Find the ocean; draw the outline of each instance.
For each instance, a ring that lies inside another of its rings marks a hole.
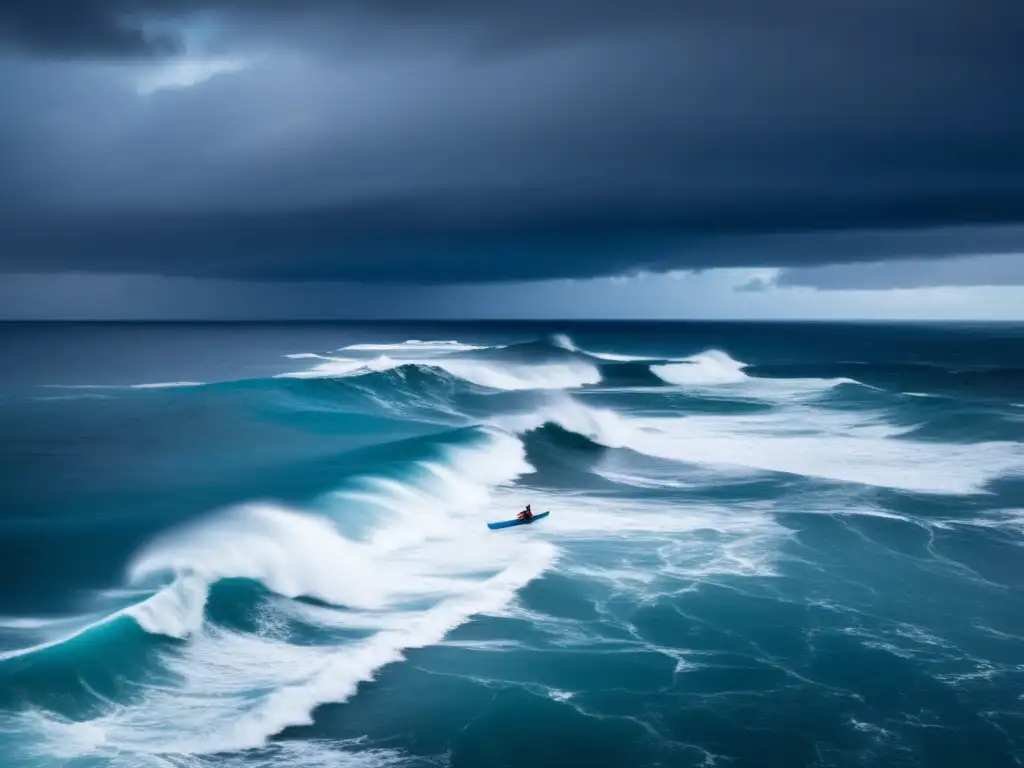
[[[0,334],[0,765],[84,768],[555,767],[1021,766],[1024,762],[1024,326],[971,324],[684,323],[240,324],[4,324]],[[512,518],[526,504],[551,515],[530,525],[491,532],[485,523]]]

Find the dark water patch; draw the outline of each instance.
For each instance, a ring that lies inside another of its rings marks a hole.
[[[520,591],[519,600],[527,609],[563,619],[572,619],[580,621],[592,621],[600,617],[594,605],[600,594],[600,590],[591,582],[567,577],[557,573],[547,572],[542,578],[534,580]]]
[[[749,641],[730,627],[716,624],[703,615],[698,606],[689,606],[686,598],[662,597],[654,605],[635,608],[625,618],[643,640],[656,646],[679,649],[683,651],[702,653],[707,652],[744,654],[750,651]]]
[[[600,362],[598,367],[602,380],[602,386],[615,387],[668,387],[665,381],[652,372],[650,362]]]
[[[466,725],[484,712],[493,700],[497,691],[477,681],[456,675],[432,673],[419,667],[416,651],[410,651],[407,663],[390,665],[379,671],[374,680],[360,684],[354,698],[348,703],[326,704],[316,708],[312,725],[288,728],[276,738],[281,741],[319,739],[361,740],[362,749],[392,748],[418,757],[438,757],[451,749],[453,740]]]
[[[963,396],[968,399],[1007,398],[1019,397],[1024,390],[1024,368],[1011,365],[979,365],[975,367],[962,367],[956,364],[943,364],[924,362],[799,362],[751,365],[744,371],[750,375],[765,378],[819,378],[823,379],[848,378],[876,387],[894,392],[912,392]]]
[[[751,594],[720,585],[704,582],[696,591],[683,596],[678,609],[687,615],[696,615],[712,626],[728,628],[749,644],[748,648],[774,657],[796,659],[806,653],[806,632],[812,617],[806,604],[793,602],[771,594]]]
[[[543,766],[553,768],[571,765],[587,765],[630,768],[656,764],[662,747],[644,726],[634,720],[590,717],[579,712],[568,703],[556,702],[517,688],[509,688],[499,692],[481,714],[470,722],[453,742],[449,763],[452,768],[494,768],[510,766]],[[525,729],[529,730],[529,738],[524,738]]]
[[[818,635],[815,644],[815,652],[805,673],[815,681],[854,692],[876,715],[875,723],[880,720],[895,730],[916,750],[919,760],[927,765],[953,766],[970,764],[1008,766],[1015,764],[1005,737],[979,716],[978,702],[965,702],[954,688],[937,680],[912,658],[906,658],[886,648],[866,646],[862,638],[844,635]]]
[[[1007,475],[993,480],[986,486],[990,494],[986,500],[988,510],[996,512],[1007,511],[1019,511],[1024,508],[1024,474],[1020,472],[1013,475]]]
[[[810,739],[800,733],[806,726],[806,720],[802,721],[799,728],[792,728],[782,732],[776,732],[765,727],[762,713],[752,710],[732,712],[729,707],[709,704],[675,702],[659,711],[666,728],[676,740],[698,745],[712,754],[722,755],[726,764],[740,768],[761,768],[766,765],[794,766],[815,764],[816,755]],[[751,715],[758,718],[751,723]]]
[[[994,584],[1016,591],[1024,588],[1024,538],[1018,530],[970,526],[956,526],[935,530],[932,546],[934,552],[945,559],[965,566],[982,578]],[[1024,632],[1024,617],[1020,626]]]
[[[530,474],[528,481],[531,486],[550,488],[571,488],[587,487],[592,489],[611,488],[613,484],[590,472],[598,466],[609,449],[580,434],[569,431],[556,424],[548,423],[522,436],[527,461],[536,471]]]
[[[536,457],[552,463],[565,462],[569,454],[588,461],[597,461],[605,454],[608,448],[586,436],[566,429],[557,424],[549,422],[526,434],[524,441],[528,451],[532,451]]]
[[[672,683],[676,661],[664,654],[651,650],[615,647],[605,650],[600,646],[590,647],[585,645],[574,647],[553,646],[543,649],[507,649],[466,653],[458,647],[437,646],[421,649],[417,654],[417,663],[425,669],[468,677],[524,684],[535,684],[570,692],[615,689],[638,691],[663,689]]]
[[[984,616],[1002,610],[1003,595],[956,559],[936,550],[931,536],[939,532],[923,529],[925,548],[915,556],[902,550],[899,542],[888,542],[884,535],[901,529],[897,526],[884,529],[876,526],[869,536],[857,525],[870,518],[853,519],[810,515],[802,522],[792,551],[794,560],[784,559],[781,566],[787,574],[807,573],[812,589],[804,593],[804,597],[849,612],[850,621],[859,621],[858,615],[863,612],[868,618],[927,627],[948,625],[954,617]],[[916,550],[918,533],[914,533],[912,547]]]
[[[878,516],[870,514],[853,514],[843,516],[843,520],[848,529],[872,542],[880,548],[888,550],[897,556],[904,556],[917,559],[927,559],[929,555],[928,548],[931,542],[933,532],[930,528],[919,524],[912,520]]]
[[[349,450],[436,431],[437,427],[419,426],[367,414],[326,419],[314,430],[300,414],[294,422],[255,418],[251,405],[228,396],[153,401],[104,401],[98,409],[95,404],[63,403],[41,416],[31,412],[2,414],[0,426],[10,447],[0,470],[7,503],[44,511],[51,503],[69,498],[78,503],[115,492],[154,493],[186,486],[216,486],[232,481],[232,474],[245,481],[281,465],[290,469],[303,461],[314,461]]]
[[[777,666],[755,658],[736,656],[730,658],[717,654],[711,658],[701,658],[694,667],[685,670],[677,678],[675,690],[695,695],[719,695],[737,692],[755,693],[760,692],[764,693],[777,690],[792,681],[786,671]]]

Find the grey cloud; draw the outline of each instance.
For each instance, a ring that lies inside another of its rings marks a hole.
[[[741,293],[763,293],[769,290],[776,285],[775,280],[759,277],[755,277],[735,287],[735,291]]]
[[[961,286],[993,286],[1024,285],[1024,251],[1012,254],[995,254],[945,259],[940,261],[908,260],[868,264],[845,264],[786,270],[781,272],[774,284],[780,287],[810,287],[822,290],[879,290]]]
[[[171,34],[147,32],[139,18],[132,19],[130,4],[81,0],[0,0],[0,43],[39,55],[71,58],[86,57],[142,57],[171,55],[180,51],[180,42]]]
[[[987,0],[984,8],[950,0],[865,0],[859,3],[660,0],[477,3],[461,0],[386,3],[163,0],[38,0],[35,4],[0,0],[0,38],[38,56],[0,59],[0,192],[8,202],[0,214],[0,271],[143,273],[259,280],[470,281],[592,276],[634,271],[719,266],[795,266],[1024,248],[1024,67],[1020,67],[1024,8],[1017,0]],[[177,51],[250,59],[250,68],[190,88],[138,97],[131,86],[145,68],[179,62]]]

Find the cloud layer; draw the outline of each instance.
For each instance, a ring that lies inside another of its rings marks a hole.
[[[724,266],[795,267],[1024,250],[1024,68],[1021,64],[1024,6],[1016,0],[989,0],[980,7],[954,0],[621,1],[480,3],[458,0],[391,3],[251,0],[0,0],[0,196],[11,202],[0,213],[0,271],[26,273],[97,272],[260,280],[365,280],[420,283],[543,279]]]
[[[809,287],[821,290],[851,290],[870,291],[961,286],[1024,286],[1024,253],[953,258],[936,261],[923,259],[863,264],[842,264],[783,270],[774,281],[750,282],[744,289],[749,290],[766,289],[770,287]]]

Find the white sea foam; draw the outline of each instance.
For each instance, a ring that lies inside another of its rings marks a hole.
[[[735,360],[726,353],[718,350],[709,350],[703,353],[687,358],[680,362],[651,366],[651,371],[660,378],[668,383],[678,385],[706,385],[739,383],[747,380],[748,376],[743,371],[747,364]]]
[[[734,359],[725,352],[713,349],[674,362],[650,366],[650,371],[667,383],[689,389],[730,386],[729,390],[747,397],[777,401],[817,394],[843,384],[851,384],[876,389],[850,378],[763,378],[750,376],[745,371],[749,364]]]
[[[559,536],[607,539],[624,533],[673,534],[691,534],[701,531],[714,531],[722,534],[745,535],[753,533],[778,532],[782,530],[767,514],[772,508],[769,502],[761,502],[727,508],[708,503],[693,503],[685,505],[633,498],[628,501],[591,496],[574,495],[563,499],[552,495],[548,503],[556,510],[544,521],[545,531]]]
[[[692,588],[697,583],[724,577],[773,577],[782,545],[793,533],[775,520],[771,501],[722,506],[707,502],[679,503],[637,498],[619,499],[573,493],[561,494],[545,493],[545,509],[549,504],[552,514],[544,520],[544,534],[563,549],[559,570],[561,574],[603,584],[639,603]],[[523,619],[550,635],[550,642],[563,646],[586,645],[603,642],[588,623],[538,612],[514,600],[496,613]],[[587,548],[598,541],[601,547],[601,564],[595,565],[588,557],[576,557],[580,544]],[[620,625],[621,619],[608,615],[608,621]],[[604,611],[600,603],[595,603],[595,610]]]
[[[160,537],[137,555],[129,569],[129,583],[143,584],[170,573],[174,582],[150,599],[126,611],[144,630],[185,640],[162,651],[161,665],[173,683],[141,688],[137,698],[86,722],[68,723],[37,713],[37,729],[53,755],[65,758],[111,755],[198,755],[266,747],[268,738],[286,727],[310,722],[311,713],[318,704],[346,700],[383,665],[401,660],[404,650],[440,642],[447,632],[477,613],[498,611],[519,589],[553,563],[555,548],[537,537],[493,536],[485,527],[493,489],[531,470],[518,438],[492,431],[473,444],[448,448],[438,460],[419,463],[404,481],[369,478],[358,486],[322,499],[317,513],[266,502],[232,509]],[[259,581],[277,595],[265,608],[326,630],[320,645],[290,644],[271,628],[246,634],[208,623],[203,616],[210,584],[221,579],[242,577]],[[361,640],[332,638],[331,629],[357,629],[371,632]],[[373,523],[358,535],[346,535],[354,519]],[[313,606],[284,599],[301,596],[317,598],[323,605]]]
[[[593,471],[598,475],[606,479],[619,484],[632,486],[637,488],[652,489],[681,488],[691,485],[675,477],[652,477],[598,468]]]
[[[495,419],[497,423],[520,434],[550,422],[611,448],[624,448],[653,457],[706,466],[737,467],[752,471],[781,472],[823,479],[938,494],[961,494],[981,492],[988,481],[1006,474],[1024,471],[1024,445],[995,441],[970,445],[957,445],[914,441],[900,437],[910,429],[893,426],[876,417],[797,406],[762,414],[668,417],[629,417],[608,409],[590,408],[564,394],[535,412]]]
[[[556,334],[551,338],[551,343],[557,347],[572,352],[579,351],[575,344],[569,336],[565,334]]]
[[[337,351],[357,352],[364,351],[418,354],[426,352],[434,352],[449,353],[487,349],[492,347],[465,344],[455,340],[407,340],[400,343],[389,344],[369,343],[348,345]]]
[[[175,382],[164,382],[135,384],[130,387],[134,389],[161,389],[168,388],[191,387],[203,386],[203,382],[181,381]]]
[[[591,357],[612,362],[642,362],[656,359],[651,357],[626,355],[617,353],[605,352],[586,351],[585,354]]]
[[[4,629],[23,630],[36,630],[61,623],[62,619],[51,619],[24,617],[0,617],[0,628]]]

